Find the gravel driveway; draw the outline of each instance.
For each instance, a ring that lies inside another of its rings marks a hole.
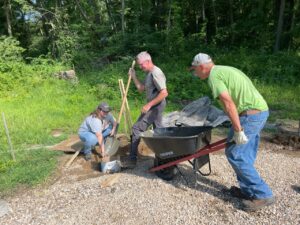
[[[0,218],[0,224],[48,224],[121,224],[148,225],[203,224],[286,224],[300,225],[300,151],[289,154],[287,150],[281,151],[282,147],[269,143],[263,142],[255,165],[264,179],[272,188],[277,198],[276,204],[254,213],[247,213],[239,209],[240,205],[239,200],[231,197],[221,190],[237,184],[234,173],[222,152],[211,155],[212,167],[212,173],[209,177],[198,176],[198,181],[196,185],[192,185],[195,178],[190,166],[186,164],[181,164],[180,169],[188,178],[189,185],[179,176],[171,182],[166,182],[147,172],[147,168],[151,167],[153,163],[152,158],[145,158],[139,161],[136,169],[122,172],[114,184],[107,187],[101,187],[100,183],[117,174],[109,175],[103,175],[98,172],[94,171],[92,175],[83,179],[76,179],[66,171],[62,171],[62,176],[52,185],[45,187],[39,187],[16,196],[5,199],[11,208],[11,212]],[[71,166],[73,171],[79,168],[78,163]]]

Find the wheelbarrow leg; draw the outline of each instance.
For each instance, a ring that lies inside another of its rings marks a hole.
[[[181,177],[185,180],[186,184],[189,186],[188,180],[186,179],[184,175],[179,168],[178,165],[175,165],[175,167],[179,173]]]
[[[188,160],[188,162],[192,165],[193,169],[193,171],[199,172],[199,174],[201,174],[203,176],[209,176],[211,173],[211,165],[209,155],[207,155],[208,159],[207,158],[207,162],[202,163],[202,165],[199,165],[199,158],[192,159],[194,160],[192,161]],[[200,170],[205,164],[209,164],[208,165],[209,172],[207,173],[201,172],[201,170]]]
[[[207,157],[207,162],[205,162],[205,164],[203,165],[199,165],[199,162],[200,158],[195,158],[193,162],[194,162],[193,169],[203,176],[209,176],[211,173],[211,164],[209,154],[206,156],[204,157]],[[206,164],[208,164],[208,170],[210,170],[206,173],[202,172],[201,171],[202,166],[204,166]]]

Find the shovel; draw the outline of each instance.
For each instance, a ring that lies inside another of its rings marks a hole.
[[[116,136],[121,119],[122,114],[125,107],[125,103],[127,98],[127,95],[131,80],[131,75],[129,75],[127,84],[125,92],[123,96],[123,98],[120,111],[118,116],[116,129],[114,135],[115,136],[107,137],[105,144],[105,152],[106,156],[112,156],[117,152],[120,145],[120,141],[116,138]],[[131,68],[134,68],[136,61],[135,63],[135,59],[132,63]]]

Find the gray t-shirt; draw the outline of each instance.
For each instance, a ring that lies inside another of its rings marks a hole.
[[[108,113],[105,118],[104,118],[102,122],[103,122],[103,130],[107,129],[110,124],[113,125],[113,124],[115,121],[115,120],[112,114],[110,113]]]
[[[144,83],[145,87],[146,95],[147,102],[149,102],[155,98],[159,93],[162,89],[166,89],[166,78],[164,74],[161,70],[161,69],[156,66],[155,65],[153,71],[149,72],[146,77]]]
[[[97,132],[102,133],[103,128],[103,124],[101,120],[98,118],[91,115],[87,117],[86,118],[82,124],[81,125],[78,131],[79,133],[82,132],[91,132],[95,134]]]

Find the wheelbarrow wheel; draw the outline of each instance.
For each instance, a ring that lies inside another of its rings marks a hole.
[[[178,172],[175,166],[171,166],[171,167],[166,168],[155,172],[156,175],[160,178],[164,180],[168,181],[172,180],[176,176]],[[162,160],[156,157],[155,156],[154,163],[154,167],[167,163],[167,161]]]

